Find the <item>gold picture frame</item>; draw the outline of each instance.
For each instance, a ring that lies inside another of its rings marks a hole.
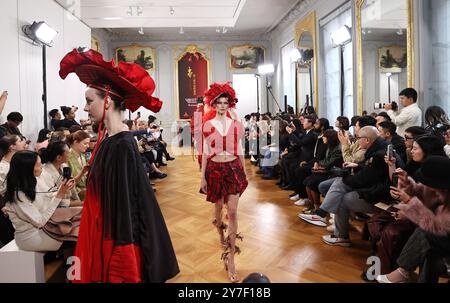
[[[314,53],[313,60],[313,87],[314,93],[313,97],[314,107],[317,113],[319,113],[318,85],[318,50],[317,46],[318,44],[317,40],[316,19],[316,13],[314,10],[303,19],[298,22],[295,27],[295,35],[294,44],[296,48],[298,48],[302,35],[307,32],[311,33],[313,41],[313,49]],[[296,104],[297,109],[301,107],[300,104]],[[298,95],[299,89],[297,86],[296,91]],[[298,96],[296,100],[299,100]],[[298,84],[295,85],[298,86]]]
[[[230,69],[235,70],[256,70],[260,64],[264,64],[265,61],[266,51],[265,47],[258,45],[245,44],[241,45],[232,46],[228,48],[229,60],[229,65]]]
[[[152,73],[155,71],[156,66],[156,53],[154,47],[134,44],[118,47],[114,51],[114,56],[116,63],[122,62],[135,63],[139,65],[144,68],[147,72]]]
[[[101,52],[100,43],[99,39],[96,37],[91,35],[91,49],[97,51],[97,52]]]
[[[357,114],[362,114],[364,101],[363,92],[364,79],[363,70],[363,60],[362,37],[362,14],[361,12],[363,5],[367,0],[355,0],[356,31],[357,69]],[[413,0],[402,0],[406,1],[407,7],[407,44],[406,48],[407,56],[407,83],[408,87],[414,87],[415,81],[414,77],[415,73],[414,39],[414,11]]]

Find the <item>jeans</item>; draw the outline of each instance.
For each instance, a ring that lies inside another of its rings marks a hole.
[[[336,179],[337,178],[333,178],[329,179],[320,183],[318,188],[320,193],[321,194],[325,197],[331,186]]]

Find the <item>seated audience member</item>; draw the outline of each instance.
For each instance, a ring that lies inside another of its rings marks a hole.
[[[46,191],[51,192],[61,185],[64,180],[63,173],[63,168],[68,167],[67,163],[69,156],[69,148],[66,142],[56,142],[50,143],[46,149],[42,149],[41,152],[42,162],[44,163],[41,176],[38,179],[38,184],[40,191]],[[73,188],[63,201],[60,207],[69,207],[82,206],[82,202],[79,198],[75,188]],[[79,183],[82,177],[86,172],[82,170],[75,178]]]
[[[329,120],[322,118],[315,121],[314,125],[314,129],[309,132],[315,139],[312,144],[308,143],[308,145],[300,145],[300,150],[299,161],[300,161],[299,165],[290,167],[285,173],[288,179],[290,184],[294,184],[292,189],[296,191],[289,196],[292,201],[296,201],[294,204],[298,206],[309,205],[309,201],[307,199],[307,195],[305,187],[303,183],[304,179],[311,174],[311,170],[315,162],[321,160],[325,157],[326,149],[323,139],[323,134],[325,130],[329,128]],[[304,124],[308,122],[308,118],[304,120]]]
[[[10,169],[10,163],[12,158],[15,153],[21,151],[25,150],[26,142],[16,135],[8,135],[0,139],[0,200],[1,202],[6,191],[7,185],[7,175]],[[10,220],[4,213],[0,211],[0,241],[6,244],[14,239],[14,229]]]
[[[447,115],[445,111],[441,107],[437,106],[431,106],[426,110],[425,115],[426,131],[440,138],[443,138],[445,132],[448,127],[450,127],[450,123]]]
[[[41,129],[39,132],[37,142],[34,149],[36,152],[40,152],[38,151],[43,148],[47,148],[48,144],[49,144],[51,131],[47,129]]]
[[[54,130],[58,129],[61,125],[60,124],[61,119],[61,115],[58,109],[52,109],[49,113],[50,119],[51,117],[50,123],[51,129]]]
[[[50,144],[54,142],[65,142],[66,140],[66,133],[63,131],[55,131],[50,134],[49,144]],[[68,133],[67,135],[69,135]]]
[[[354,142],[351,141],[351,136],[349,132],[338,132],[338,138],[340,142],[343,159],[344,162],[359,163],[363,162],[365,160],[365,156],[366,150],[361,147],[358,140]],[[351,118],[354,122],[354,129],[355,137],[357,137],[360,131],[363,127],[376,125],[376,121],[373,117],[367,116],[361,116],[363,117]],[[333,183],[336,179],[334,177],[323,182],[319,186],[319,191],[324,197],[328,191]]]
[[[336,119],[335,126],[336,127],[338,132],[345,132],[349,131],[350,127],[350,122],[348,118],[344,116],[340,116]]]
[[[47,193],[41,194],[37,189],[37,177],[39,177],[42,171],[42,166],[40,158],[36,152],[26,151],[20,151],[13,156],[9,173],[7,179],[7,190],[5,196],[6,205],[4,209],[9,217],[15,229],[15,242],[20,249],[28,251],[55,251],[59,249],[63,243],[47,235],[43,228],[50,219],[61,202],[74,186],[74,181],[63,182],[60,187],[55,187],[56,194],[51,198]]]
[[[320,195],[318,189],[319,184],[329,178],[329,170],[334,167],[341,167],[343,162],[341,149],[338,138],[336,130],[329,129],[324,132],[323,137],[323,141],[327,148],[326,153],[324,159],[314,163],[312,170],[312,174],[304,180],[304,183],[308,197],[309,201],[311,201],[311,209],[313,214],[319,208],[320,204]]]
[[[157,160],[161,156],[158,152],[147,145],[147,141],[145,137],[141,137],[139,140],[135,136],[137,143],[138,149],[144,164],[144,167],[149,175],[150,179],[156,178],[159,179],[167,178],[167,174],[164,173],[156,166]]]
[[[426,134],[426,130],[422,127],[418,126],[414,126],[405,130],[405,136],[404,134],[405,140],[407,160],[408,163],[411,159],[411,152],[413,145],[413,143],[417,138]]]
[[[415,178],[416,173],[426,159],[427,157],[435,155],[440,156],[444,156],[444,147],[442,141],[438,137],[426,135],[419,137],[413,142],[413,146],[411,150],[411,160],[405,165],[405,170],[411,177]]]
[[[266,180],[269,180],[274,178],[275,165],[277,165],[281,154],[288,149],[289,145],[289,141],[288,134],[286,128],[288,125],[287,121],[281,120],[279,122],[279,129],[278,142],[274,142],[267,146],[267,148],[265,152],[264,157],[261,162],[261,170],[263,174],[264,174],[262,178]]]
[[[86,190],[87,174],[89,169],[88,162],[85,155],[86,150],[89,148],[90,138],[89,134],[82,130],[76,132],[71,134],[67,138],[67,142],[70,147],[70,151],[68,157],[68,164],[72,171],[76,185],[75,189],[77,193],[80,200],[84,202]]]
[[[265,275],[261,273],[251,273],[241,282],[244,283],[271,283],[268,277]]]
[[[57,128],[63,127],[67,129],[70,129],[71,126],[76,125],[80,126],[80,124],[79,123],[75,121],[76,114],[75,113],[77,109],[76,107],[71,107],[61,106],[61,110],[64,117],[64,119],[59,121],[59,127]]]
[[[422,112],[416,102],[417,102],[418,95],[416,90],[412,88],[405,88],[399,95],[401,104],[403,105],[403,109],[401,109],[398,115],[395,115],[391,104],[386,104],[385,109],[394,124],[398,126],[397,132],[400,136],[404,136],[405,130],[410,127],[415,126],[422,126]]]
[[[55,132],[55,133],[58,132],[64,133],[63,134],[63,136],[66,137],[70,134],[70,130],[69,129],[64,127],[62,127],[58,128]]]
[[[416,227],[409,220],[395,220],[388,211],[382,211],[370,218],[367,222],[367,229],[369,233],[372,246],[372,254],[380,258],[380,274],[386,274],[398,267],[396,261],[403,247]],[[444,156],[443,149],[439,139],[434,136],[418,137],[412,150],[413,162],[416,164],[413,166],[408,163],[409,167],[410,175],[413,179],[416,179],[416,172],[430,156]],[[391,181],[394,174],[398,167],[393,159],[384,158],[389,168],[389,175]],[[368,280],[366,274],[367,273],[363,273],[363,279]]]
[[[382,122],[378,123],[378,129],[380,133],[380,136],[390,144],[392,144],[393,148],[398,155],[399,155],[405,164],[407,162],[406,151],[406,147],[404,138],[398,135],[396,132],[397,127],[394,123],[387,121]]]
[[[450,158],[450,127],[446,127],[445,134],[444,132],[444,137],[446,144],[444,147],[444,150],[447,156]]]
[[[399,177],[399,188],[392,187],[391,192],[392,197],[402,202],[397,205],[398,211],[394,216],[399,220],[409,220],[418,226],[406,244],[397,260],[398,268],[386,275],[377,276],[377,281],[381,283],[398,283],[410,281],[411,273],[420,268],[419,282],[428,283],[438,283],[439,275],[447,272],[443,259],[450,257],[450,158],[439,156],[432,156],[424,162],[417,175],[418,184],[402,170],[396,170]]]
[[[391,118],[389,116],[386,112],[379,112],[381,113],[377,114],[376,118],[377,124],[378,127],[379,123],[384,122],[391,122]]]
[[[0,138],[7,135],[17,135],[21,137],[21,138],[25,138],[24,137],[21,133],[18,127],[22,122],[23,121],[23,117],[20,113],[16,112],[11,112],[7,117],[7,122],[0,126]]]
[[[300,218],[312,224],[319,226],[326,226],[326,216],[330,213],[335,213],[335,230],[333,235],[322,236],[324,243],[331,245],[348,246],[352,245],[349,238],[349,219],[351,211],[372,214],[377,213],[379,210],[373,205],[381,200],[389,198],[388,168],[384,158],[386,151],[387,143],[380,137],[377,129],[373,126],[369,126],[361,129],[357,138],[362,148],[366,149],[365,160],[363,164],[345,162],[343,167],[357,171],[353,174],[346,175],[342,178],[337,178],[326,195],[323,203],[315,214],[309,215],[299,215]]]
[[[76,132],[79,131],[83,130],[84,129],[80,126],[78,125],[74,125],[69,128],[69,133],[71,134]]]

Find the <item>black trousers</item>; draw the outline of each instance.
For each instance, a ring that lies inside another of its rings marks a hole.
[[[293,187],[295,186],[294,179],[295,181],[295,171],[296,167],[298,167],[300,163],[300,157],[296,155],[298,154],[293,153],[289,154],[282,158],[281,162],[280,160],[280,165],[282,177],[282,183],[289,185]]]
[[[311,167],[312,166],[308,165],[302,167],[298,165],[294,169],[294,176],[293,180],[295,189],[295,191],[300,197],[301,198],[307,198],[306,187],[304,184],[305,179],[307,179],[312,173]]]

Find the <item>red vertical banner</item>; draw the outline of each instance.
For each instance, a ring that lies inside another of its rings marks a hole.
[[[208,61],[204,56],[204,55],[198,52],[186,52],[177,63],[178,77],[179,119],[190,119],[195,111],[197,106],[197,97],[202,97],[204,93],[208,88]]]

